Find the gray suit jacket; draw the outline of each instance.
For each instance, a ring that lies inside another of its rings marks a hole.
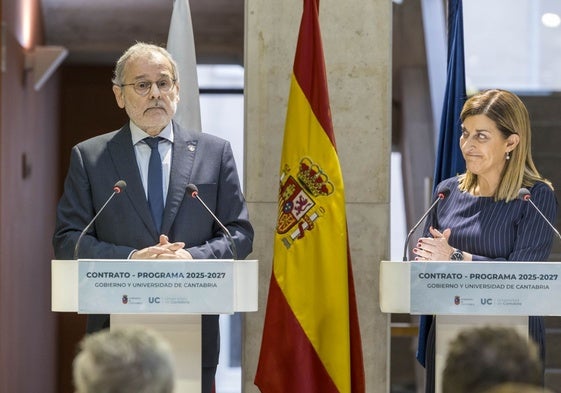
[[[119,130],[86,140],[73,147],[71,154],[70,165],[57,211],[57,222],[53,240],[56,259],[73,259],[74,248],[79,235],[112,193],[114,184],[121,179],[127,182],[126,190],[113,198],[80,243],[79,258],[105,259],[126,259],[134,249],[141,249],[158,243],[160,234],[156,229],[152,220],[141,179],[131,139],[130,128],[128,124]],[[210,215],[198,201],[186,193],[186,187],[190,182],[197,186],[202,199],[229,230],[236,244],[239,259],[245,258],[252,250],[253,230],[249,220],[244,197],[241,191],[235,163],[230,145],[227,141],[208,134],[189,132],[173,122],[174,138],[170,179],[161,232],[167,235],[171,242],[184,241],[187,249],[195,259],[210,259],[233,258],[228,240]],[[217,365],[219,346],[218,316],[203,316],[203,366],[208,367]],[[108,326],[108,316],[88,316],[88,328],[90,332]]]

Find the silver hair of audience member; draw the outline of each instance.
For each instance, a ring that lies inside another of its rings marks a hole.
[[[174,379],[173,356],[169,344],[155,332],[142,327],[129,327],[103,330],[87,336],[80,342],[80,351],[75,358],[73,364],[73,374],[76,393],[172,393],[174,388]]]

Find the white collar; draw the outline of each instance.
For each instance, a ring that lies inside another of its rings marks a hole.
[[[131,120],[130,122],[130,126],[133,145],[135,145],[142,140],[146,138],[151,136],[141,129]],[[173,144],[174,138],[172,121],[158,134],[158,136],[167,140]]]

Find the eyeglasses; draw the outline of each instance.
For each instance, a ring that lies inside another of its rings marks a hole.
[[[147,81],[143,80],[133,83],[125,84],[121,84],[120,87],[133,86],[133,88],[138,95],[144,96],[148,94],[152,87],[152,84],[155,84],[160,92],[165,93],[169,92],[173,87],[176,81],[177,80],[165,77],[155,82]]]

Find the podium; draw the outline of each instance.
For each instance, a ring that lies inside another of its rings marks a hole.
[[[174,354],[176,382],[175,393],[199,392],[201,388],[201,314],[226,314],[257,311],[258,303],[258,260],[195,260],[191,261],[163,260],[77,260],[52,260],[51,265],[52,284],[51,309],[55,312],[75,312],[85,314],[110,314],[111,328],[132,325],[141,325],[156,331],[169,342]]]
[[[462,329],[484,325],[512,327],[524,337],[528,338],[528,315],[548,316],[561,315],[561,309],[554,300],[561,296],[561,262],[496,262],[492,261],[478,262],[408,262],[382,261],[380,267],[379,286],[380,308],[383,313],[406,313],[414,315],[435,315],[436,330],[435,359],[435,373],[436,393],[441,393],[442,376],[449,344]]]

